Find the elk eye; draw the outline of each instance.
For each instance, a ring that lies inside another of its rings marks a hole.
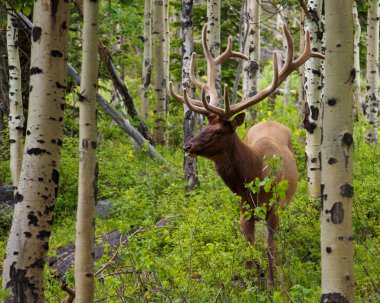
[[[219,136],[222,135],[222,130],[221,129],[217,129],[216,131],[215,129],[215,135]]]

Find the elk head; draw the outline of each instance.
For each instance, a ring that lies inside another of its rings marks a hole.
[[[234,133],[235,129],[244,122],[244,115],[238,115],[231,120],[231,117],[243,111],[249,107],[260,102],[274,92],[281,83],[295,70],[306,62],[309,58],[313,57],[324,59],[323,55],[311,50],[309,32],[305,32],[305,45],[303,53],[295,60],[293,60],[293,42],[289,32],[285,25],[283,29],[287,43],[287,49],[286,60],[280,71],[278,71],[277,56],[276,52],[273,53],[273,79],[270,85],[255,95],[246,99],[239,103],[231,105],[228,94],[228,86],[224,85],[224,108],[218,107],[219,100],[216,87],[215,72],[216,65],[220,65],[230,58],[236,58],[248,60],[248,57],[243,53],[232,51],[232,37],[229,37],[226,50],[221,54],[215,58],[213,58],[207,44],[206,34],[207,28],[205,24],[202,31],[202,41],[204,53],[207,61],[207,66],[208,78],[207,83],[203,83],[196,78],[195,71],[195,66],[196,52],[192,54],[190,65],[190,81],[201,90],[201,99],[198,100],[188,97],[186,89],[183,89],[183,97],[174,92],[172,82],[169,83],[169,90],[171,95],[177,100],[185,104],[193,111],[207,116],[209,121],[209,125],[203,128],[200,134],[186,143],[183,149],[193,156],[201,155],[207,157],[224,144],[228,135]],[[209,96],[209,102],[207,101],[206,92]]]

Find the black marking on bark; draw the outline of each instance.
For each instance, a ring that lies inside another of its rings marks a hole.
[[[65,103],[61,103],[60,105],[62,112],[65,108]]]
[[[38,226],[38,221],[39,221],[37,217],[34,213],[35,212],[31,212],[27,215],[28,221],[29,219],[28,225]]]
[[[350,74],[346,82],[345,83],[345,84],[350,83],[348,82],[354,83],[356,76],[356,72],[355,68],[353,68],[350,70]]]
[[[80,93],[77,93],[78,97],[78,101],[81,102],[85,101],[86,99],[86,97]]]
[[[29,232],[24,232],[25,237],[27,238],[31,238],[32,236],[33,235]]]
[[[94,177],[93,183],[94,197],[95,201],[97,201],[98,191],[97,180],[98,182],[98,164],[97,162],[95,166]]]
[[[319,109],[316,107],[312,105],[310,108],[311,112],[311,116],[314,121],[318,120],[319,114]]]
[[[55,83],[55,84],[58,89],[66,89],[67,87],[66,86],[61,84],[58,82]]]
[[[38,302],[39,297],[38,295],[38,291],[33,282],[31,282],[30,278],[26,276],[27,271],[24,269],[15,268],[16,261],[11,265],[9,274],[10,280],[7,282],[6,287],[13,294],[15,302],[29,302],[29,300],[33,302]]]
[[[51,141],[52,144],[55,144],[56,142],[55,138],[54,140],[53,138]]]
[[[347,132],[343,135],[342,142],[343,144],[347,145],[348,149],[353,143],[353,138],[352,134],[351,134]]]
[[[347,183],[343,185],[340,188],[340,194],[345,197],[353,197],[354,195],[354,190],[353,186]]]
[[[328,105],[332,106],[336,105],[337,101],[335,98],[332,98],[327,101]]]
[[[42,182],[44,179],[42,177],[38,177],[38,181]]]
[[[53,182],[57,185],[59,184],[59,174],[58,170],[54,169],[53,168],[51,178]]]
[[[62,140],[60,139],[57,140],[57,145],[60,146],[62,146]]]
[[[344,240],[344,236],[340,236],[339,235],[338,240],[343,241]]]
[[[321,210],[325,209],[324,208],[324,200],[327,198],[327,194],[325,197],[324,192],[325,185],[322,183],[320,184],[321,200]]]
[[[344,210],[342,202],[335,202],[332,207],[330,211],[331,215],[331,219],[332,223],[336,224],[340,224],[343,222],[344,216]]]
[[[67,28],[67,25],[65,20],[61,25],[61,27],[63,30],[67,30],[68,26]]]
[[[45,206],[44,214],[47,215],[51,212],[54,211],[54,205],[50,205],[52,206]]]
[[[14,200],[15,200],[15,203],[22,202],[24,197],[22,197],[24,196],[18,193],[20,192],[16,192]]]
[[[10,144],[18,142],[16,140],[12,139],[10,139],[9,142]]]
[[[56,20],[56,16],[58,9],[59,0],[50,0],[51,4],[51,15],[54,22],[55,24]]]
[[[14,253],[13,251],[13,255],[19,255],[19,252],[15,251]]]
[[[54,190],[54,197],[57,198],[58,194],[58,187],[55,187]]]
[[[38,259],[32,264],[31,265],[32,268],[38,268],[43,269],[43,268],[45,264],[45,260],[44,262],[43,258],[40,258]]]
[[[30,130],[27,130],[26,135],[30,135],[31,134]]]
[[[353,236],[352,235],[348,237],[348,241],[353,241]]]
[[[45,200],[45,201],[48,200],[49,196],[45,195],[41,195],[41,198]]]
[[[319,70],[313,69],[312,72],[315,76],[316,75],[320,77],[321,76],[321,72]]]
[[[341,44],[337,44],[336,47],[338,48],[342,46]]]
[[[48,242],[44,242],[42,245],[42,248],[47,251],[49,250],[49,246]]]
[[[97,145],[97,142],[95,141],[91,141],[91,143],[90,143],[92,148],[95,149],[96,149]]]
[[[326,251],[328,254],[332,252],[332,248],[330,247],[326,247]]]
[[[32,67],[30,70],[30,75],[34,75],[36,74],[43,73],[43,70],[41,68],[37,67]]]
[[[316,158],[312,158],[311,161],[311,163],[317,163],[318,159]]]
[[[51,50],[51,52],[50,52],[53,57],[63,57],[63,53],[61,51],[57,50]]]
[[[46,142],[43,140],[37,140],[37,142],[42,144]]]
[[[42,31],[41,27],[35,26],[34,26],[32,30],[32,34],[33,42],[35,42],[40,39],[42,32]]]
[[[27,154],[32,155],[38,155],[43,154],[48,152],[44,149],[38,148],[29,148],[31,149],[27,149]]]
[[[328,164],[332,165],[333,164],[337,163],[338,162],[337,159],[333,158],[329,158],[328,160]]]
[[[321,303],[349,303],[349,300],[340,293],[328,293],[326,294],[322,294],[321,299]]]
[[[83,139],[82,142],[82,147],[85,149],[89,148],[88,147],[88,140],[87,139]]]
[[[51,233],[50,231],[42,230],[38,233],[37,238],[41,240],[45,240],[45,238],[49,238]]]
[[[87,272],[85,275],[86,277],[91,278],[93,277],[93,273]]]

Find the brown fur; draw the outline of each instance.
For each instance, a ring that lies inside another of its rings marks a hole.
[[[297,168],[291,141],[291,131],[282,124],[272,121],[259,123],[249,129],[246,142],[242,141],[234,130],[243,123],[245,115],[241,112],[231,122],[214,115],[209,116],[209,125],[205,126],[199,135],[188,141],[183,148],[193,156],[202,156],[214,161],[216,170],[228,187],[236,194],[242,198],[242,203],[250,203],[251,209],[269,202],[270,194],[261,192],[256,199],[244,185],[258,178],[263,179],[269,174],[269,169],[263,169],[263,157],[273,158],[274,154],[283,158],[282,168],[276,175],[278,181],[288,180],[288,187],[285,201],[279,201],[282,208],[290,203],[295,193],[298,180]],[[269,272],[268,283],[274,284],[273,270],[275,251],[274,234],[278,228],[278,216],[273,208],[268,208],[266,220],[268,232],[267,236],[268,252],[268,268]],[[249,221],[243,218],[243,211],[241,206],[241,215],[240,219],[241,227],[246,239],[253,245],[255,240],[254,231],[256,218],[252,217]]]

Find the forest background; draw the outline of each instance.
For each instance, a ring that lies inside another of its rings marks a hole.
[[[137,143],[104,110],[98,109],[97,159],[99,167],[98,189],[98,206],[107,205],[107,213],[96,217],[96,243],[103,247],[96,261],[97,270],[95,296],[97,302],[318,302],[320,298],[320,201],[309,198],[307,180],[305,152],[306,131],[303,126],[302,97],[299,87],[300,75],[294,72],[287,85],[267,100],[255,106],[252,117],[238,130],[241,137],[245,137],[246,129],[259,121],[276,120],[291,128],[300,177],[297,194],[292,203],[280,213],[280,229],[276,236],[278,255],[277,277],[278,285],[270,295],[266,290],[266,254],[264,225],[259,225],[255,247],[248,246],[240,230],[238,200],[222,182],[209,160],[198,158],[197,165],[198,184],[190,190],[188,181],[184,180],[183,161],[183,106],[167,97],[165,118],[161,127],[164,131],[163,142],[156,141],[154,153],[147,143]],[[121,94],[109,72],[108,60],[100,60],[99,81],[99,92],[122,117],[142,133],[140,120],[147,125],[148,133],[155,134],[157,129],[156,100],[152,84],[148,90],[149,110],[144,112],[142,86],[144,39],[144,2],[132,1],[102,1],[100,8],[99,34],[101,43],[112,60],[115,69],[127,88],[127,98]],[[353,217],[356,302],[380,302],[380,246],[379,231],[380,191],[379,187],[380,167],[379,149],[376,142],[368,143],[366,137],[370,126],[357,106],[354,117],[354,184]],[[50,239],[49,258],[51,264],[63,258],[62,252],[73,254],[65,249],[75,242],[75,226],[78,189],[79,87],[68,79],[61,161],[59,192],[55,207],[55,219]],[[271,82],[271,55],[273,50],[283,50],[283,37],[277,21],[286,14],[289,27],[296,45],[302,44],[300,40],[302,1],[263,1],[261,13],[261,53],[259,87],[264,87]],[[10,148],[8,124],[8,79],[5,5],[0,4],[1,39],[0,184],[12,184],[9,159]],[[170,46],[169,77],[174,83],[181,83],[182,58],[181,49],[181,2],[171,1],[168,8]],[[234,36],[234,48],[240,48],[242,42],[241,1],[221,1],[221,37],[222,49],[226,45],[228,36]],[[67,294],[62,288],[63,281],[70,287],[74,287],[73,268],[64,262],[64,270],[44,266],[46,302],[60,302]],[[82,20],[75,0],[71,6],[68,62],[80,72]],[[26,25],[19,20],[19,46],[21,59],[24,112],[27,117],[31,35]],[[366,68],[366,31],[369,2],[359,1],[357,5],[361,29],[360,44],[360,64],[363,76]],[[202,54],[200,34],[207,17],[205,2],[194,2],[194,47],[197,53]],[[1,218],[0,256],[4,255],[12,218],[12,207],[3,207]],[[223,82],[233,88],[241,65],[236,61],[225,65],[222,71]],[[14,3],[15,8],[31,19],[32,7],[29,3]],[[245,268],[245,260],[255,259],[256,265],[253,271]],[[119,243],[105,241],[106,235],[120,235]],[[199,58],[197,70],[204,71],[206,64]],[[131,102],[142,114],[131,114]],[[242,97],[240,82],[236,91],[237,99]],[[366,81],[362,76],[361,91],[365,92]],[[196,133],[202,123],[201,119],[196,122]]]

